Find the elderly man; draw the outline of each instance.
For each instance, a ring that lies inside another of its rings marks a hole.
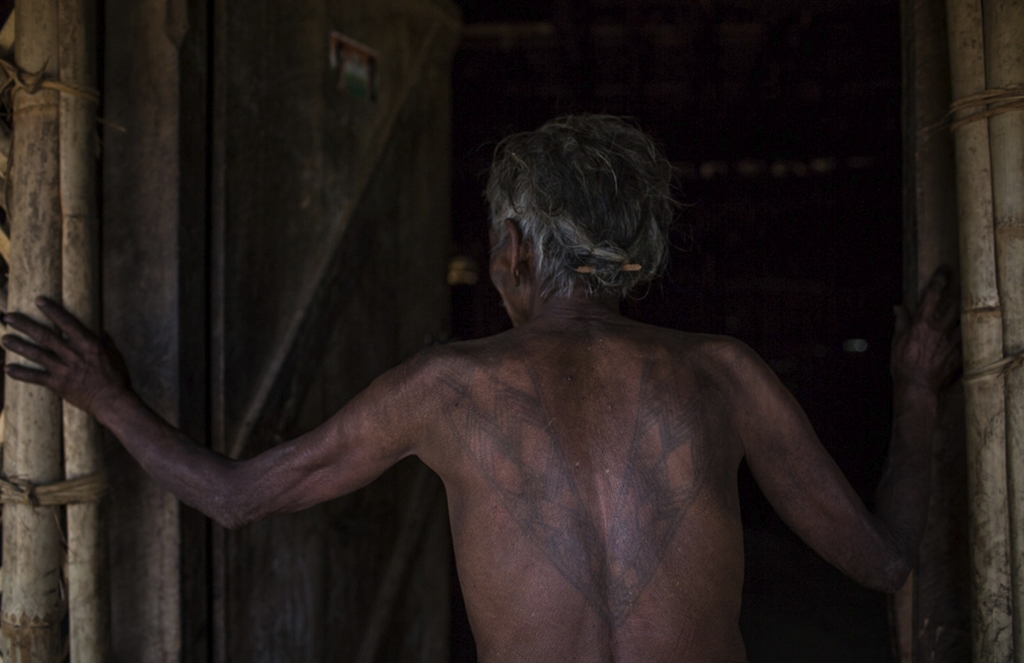
[[[27,337],[4,335],[3,345],[42,367],[7,365],[8,376],[48,386],[66,400],[94,414],[166,489],[229,528],[271,515],[296,511],[363,487],[404,456],[416,455],[441,476],[446,488],[458,569],[481,661],[744,661],[745,651],[738,627],[744,564],[736,469],[745,457],[760,487],[786,522],[822,556],[862,584],[889,592],[900,587],[912,566],[924,526],[938,391],[958,370],[957,313],[945,270],[934,276],[914,317],[899,309],[892,358],[895,404],[892,444],[874,515],[868,511],[821,445],[798,404],[754,351],[730,338],[666,330],[629,321],[619,314],[619,301],[630,289],[657,276],[667,256],[667,230],[676,206],[670,195],[671,167],[646,134],[617,118],[586,116],[557,119],[532,132],[510,136],[497,148],[486,193],[491,205],[492,278],[515,328],[490,338],[430,349],[385,374],[317,429],[246,461],[232,461],[197,446],[155,415],[133,392],[117,357],[56,304],[40,299],[39,307],[62,334],[16,312],[2,319]]]

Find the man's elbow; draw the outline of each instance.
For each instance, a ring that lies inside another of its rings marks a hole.
[[[894,594],[902,589],[915,565],[916,560],[909,555],[895,554],[874,574],[862,584],[873,590],[890,594]]]
[[[251,491],[245,490],[223,489],[218,492],[209,503],[204,511],[206,515],[223,528],[230,530],[238,529],[259,519],[255,506],[255,501],[251,499]]]
[[[254,521],[250,520],[234,512],[224,511],[216,511],[218,512],[208,514],[211,519],[224,529],[231,530],[236,530]]]

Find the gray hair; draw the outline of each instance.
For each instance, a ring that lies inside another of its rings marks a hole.
[[[612,295],[625,296],[634,285],[657,278],[664,266],[668,252],[668,230],[678,206],[671,194],[672,167],[650,137],[623,119],[605,115],[578,115],[551,120],[535,131],[509,135],[496,147],[486,190],[492,225],[501,247],[509,236],[503,220],[512,218],[519,226],[525,241],[532,242],[542,296],[572,294],[576,287],[584,287],[590,296]]]

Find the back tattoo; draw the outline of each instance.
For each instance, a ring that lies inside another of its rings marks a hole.
[[[663,560],[667,550],[708,477],[707,449],[701,440],[708,432],[706,403],[697,394],[682,403],[679,394],[696,391],[678,389],[676,370],[649,359],[644,368],[636,391],[640,408],[623,407],[635,421],[620,426],[622,440],[601,440],[612,447],[606,458],[594,457],[592,466],[608,474],[603,483],[616,487],[601,498],[612,508],[606,526],[601,525],[594,493],[585,489],[596,480],[568,456],[570,440],[560,428],[555,399],[535,368],[526,359],[515,365],[516,384],[479,367],[442,381],[458,406],[445,408],[449,426],[526,538],[532,542],[564,579],[580,593],[595,612],[614,630],[631,614]],[[609,419],[619,413],[604,413]]]

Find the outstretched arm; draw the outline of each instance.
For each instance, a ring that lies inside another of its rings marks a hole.
[[[39,365],[39,369],[10,363],[4,369],[11,378],[46,386],[70,403],[94,415],[101,424],[110,429],[145,470],[164,488],[225,526],[236,527],[274,513],[296,511],[362,487],[411,451],[410,441],[421,435],[415,415],[397,424],[394,417],[382,416],[388,404],[401,407],[410,398],[416,362],[387,373],[319,428],[246,461],[235,461],[194,443],[148,408],[131,388],[123,361],[112,344],[100,340],[57,304],[40,297],[36,305],[57,327],[56,331],[16,312],[4,315],[0,320],[27,337],[7,333],[2,339],[4,347]]]
[[[893,432],[885,472],[878,488],[875,513],[869,512],[817,439],[799,406],[766,366],[753,359],[744,372],[750,386],[746,390],[752,403],[742,429],[748,462],[760,486],[781,517],[817,552],[856,580],[875,589],[894,592],[901,586],[915,562],[927,516],[933,438],[936,432],[939,390],[954,377],[959,368],[958,302],[951,292],[948,270],[939,270],[932,278],[913,317],[898,308],[891,367],[894,391]]]

